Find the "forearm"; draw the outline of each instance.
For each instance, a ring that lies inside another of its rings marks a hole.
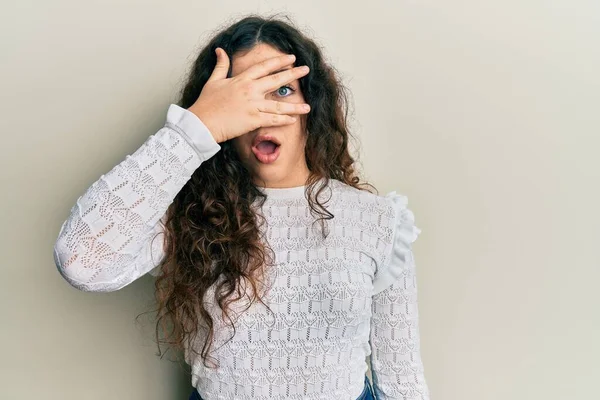
[[[196,169],[219,150],[220,146],[215,142],[210,133],[196,116],[173,104],[169,109],[165,125],[157,132],[148,138],[135,152],[98,179],[77,200],[68,217],[61,227],[54,249],[55,264],[65,279],[76,288],[87,291],[111,291],[119,289],[135,280],[153,268],[157,260],[150,260],[154,250],[159,255],[162,247],[151,242],[156,233],[160,231],[158,224],[177,194],[189,180]]]
[[[373,312],[370,341],[371,345],[371,365],[374,387],[378,400],[429,400],[429,393],[424,374],[424,367],[421,359],[417,301],[416,282],[413,269],[409,267],[401,278],[391,286],[373,297]]]

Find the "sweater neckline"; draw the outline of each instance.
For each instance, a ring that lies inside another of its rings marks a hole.
[[[304,196],[305,189],[307,185],[303,185],[299,186],[282,188],[262,187],[258,186],[257,187],[260,191],[267,195],[267,198],[275,198],[279,199],[288,198],[298,198]]]
[[[267,198],[278,199],[291,199],[305,197],[305,191],[308,185],[304,184],[304,185],[299,186],[280,188],[270,187],[266,187],[256,186],[260,191],[267,195]]]

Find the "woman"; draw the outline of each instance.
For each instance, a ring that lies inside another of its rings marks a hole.
[[[178,103],[169,106],[165,125],[135,152],[102,176],[79,198],[59,232],[54,254],[58,270],[71,285],[85,291],[107,292],[120,289],[147,273],[154,275],[158,308],[157,330],[165,334],[157,340],[183,352],[196,389],[189,399],[373,399],[429,399],[419,348],[415,267],[411,244],[419,234],[405,196],[392,192],[382,197],[362,188],[349,149],[344,89],[318,47],[289,22],[249,15],[218,33],[199,54]],[[370,356],[373,384],[368,380],[366,356]]]

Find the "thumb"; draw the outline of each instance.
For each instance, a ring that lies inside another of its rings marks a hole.
[[[227,76],[229,68],[229,59],[225,51],[218,46],[215,51],[217,55],[217,62],[213,71],[211,75],[208,80],[210,81],[215,80],[221,79],[225,79]]]

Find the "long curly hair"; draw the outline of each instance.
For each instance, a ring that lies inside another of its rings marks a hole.
[[[253,184],[248,168],[243,165],[230,141],[221,142],[221,150],[207,160],[196,170],[168,208],[165,225],[165,257],[161,262],[160,273],[155,282],[157,307],[156,336],[158,343],[163,343],[178,350],[188,349],[199,354],[192,344],[200,332],[205,339],[201,354],[205,367],[214,335],[214,322],[205,303],[209,300],[220,307],[223,316],[232,323],[229,304],[249,295],[240,289],[248,286],[251,290],[250,304],[256,301],[263,303],[264,273],[273,262],[272,251],[261,235],[260,226],[266,221],[259,211],[267,197]],[[350,135],[347,124],[348,114],[348,95],[334,68],[327,64],[317,44],[300,31],[289,18],[266,17],[250,14],[218,32],[200,52],[192,66],[187,82],[182,89],[178,105],[186,109],[196,101],[216,64],[215,48],[220,47],[225,50],[231,59],[236,53],[249,50],[259,43],[271,45],[282,52],[296,55],[296,65],[309,65],[311,73],[300,78],[300,86],[306,101],[311,107],[311,113],[307,115],[305,156],[309,171],[305,192],[312,213],[322,222],[334,217],[317,198],[332,178],[361,190],[365,184],[361,184],[354,167],[355,161],[348,151]],[[209,288],[214,285],[214,298],[206,299]],[[159,331],[165,332],[163,338],[159,338]]]

